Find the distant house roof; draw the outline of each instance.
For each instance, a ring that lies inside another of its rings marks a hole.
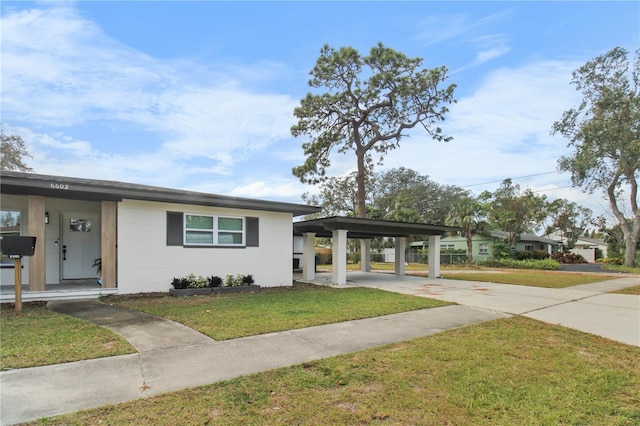
[[[544,237],[537,236],[532,234],[521,234],[519,240],[521,242],[536,242],[548,244],[553,245],[558,245],[562,242]],[[474,235],[474,237],[478,236],[485,239],[494,238],[498,238],[502,239],[506,238],[508,233],[504,231],[490,231],[490,235],[483,236],[481,235]],[[415,241],[409,245],[416,247],[426,246],[428,242],[424,241]],[[463,240],[466,238],[462,236],[457,236],[453,237],[446,237],[458,240]]]
[[[544,237],[537,236],[533,234],[526,234],[522,233],[524,234],[520,234],[519,239],[520,242],[524,241],[533,242],[539,242],[548,244],[555,245],[561,244],[561,241],[551,239]],[[495,238],[506,238],[508,235],[508,233],[504,231],[491,231],[491,236]]]
[[[607,242],[601,239],[592,238],[588,237],[580,237],[576,240],[581,244],[588,244],[595,245],[608,246]]]
[[[399,222],[384,220],[355,218],[351,217],[334,216],[325,218],[294,222],[294,235],[301,235],[304,233],[315,233],[317,237],[323,237],[327,238],[332,236],[332,231],[342,229],[348,231],[348,237],[359,239],[369,239],[377,236],[396,237],[405,237],[413,235],[444,235],[448,232],[458,231],[459,228],[454,227],[417,223]]]
[[[1,171],[0,176],[0,193],[5,194],[28,195],[39,195],[57,198],[96,201],[119,201],[127,199],[209,206],[290,213],[294,216],[298,216],[320,212],[320,207],[299,204],[234,197],[159,187],[112,181],[44,175],[6,171]]]

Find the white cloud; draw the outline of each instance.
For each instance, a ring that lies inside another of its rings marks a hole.
[[[243,79],[248,79],[246,85],[269,78],[274,78],[283,70],[283,66],[275,63],[250,64],[245,67],[234,63],[225,73],[217,69],[205,68],[187,60],[159,61],[124,45],[105,34],[100,27],[78,14],[71,5],[62,5],[5,14],[2,19],[3,35],[2,97],[4,122],[13,120],[57,128],[111,121],[110,126],[133,126],[154,134],[159,143],[156,151],[148,153],[146,164],[152,159],[159,160],[158,167],[188,158],[203,157],[217,162],[216,171],[227,173],[239,159],[245,158],[249,153],[263,150],[278,140],[288,137],[295,101],[286,95],[252,92],[243,88]],[[60,149],[70,148],[59,144]]]

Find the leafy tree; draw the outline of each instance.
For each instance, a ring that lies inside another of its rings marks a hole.
[[[605,54],[597,57],[572,73],[572,83],[583,96],[581,104],[564,112],[561,120],[554,123],[552,133],[558,133],[570,140],[568,146],[574,149],[571,155],[561,157],[558,162],[559,170],[571,172],[572,185],[583,187],[588,193],[604,192],[609,202],[609,207],[622,229],[625,245],[625,265],[634,266],[635,249],[640,233],[640,210],[638,206],[638,182],[640,174],[640,50],[636,51],[635,58],[629,61],[627,50],[617,47]],[[629,207],[632,219],[629,224],[626,215]],[[628,198],[628,204],[624,203],[624,198]]]
[[[547,209],[551,222],[547,227],[547,235],[556,230],[560,231],[561,237],[566,242],[568,249],[573,248],[578,238],[584,233],[588,231],[587,226],[593,223],[591,210],[564,199],[557,199],[547,205]]]
[[[337,50],[326,45],[321,49],[320,56],[310,73],[311,77],[309,84],[312,88],[325,89],[324,93],[316,94],[309,93],[293,111],[298,121],[291,129],[293,137],[307,135],[311,140],[302,144],[306,159],[305,163],[292,169],[293,174],[303,182],[317,183],[325,178],[326,170],[331,164],[330,155],[335,148],[340,153],[355,152],[357,163],[358,212],[360,217],[366,217],[366,177],[373,167],[372,152],[379,154],[379,164],[389,151],[398,148],[401,137],[410,129],[420,125],[437,141],[451,141],[436,124],[444,118],[448,104],[455,102],[453,96],[455,84],[444,88],[439,87],[447,78],[447,68],[420,69],[422,58],[410,58],[380,43],[371,49],[368,56],[362,56],[353,47],[343,47]]]
[[[329,217],[341,215],[348,216],[355,215],[358,208],[358,203],[355,179],[355,172],[346,176],[340,177],[334,177],[327,179],[322,183],[319,193],[312,195],[308,193],[303,194],[302,198],[309,204],[322,206],[322,213],[317,214]]]
[[[492,193],[488,191],[483,192],[479,197],[480,201],[484,203],[487,213],[489,223],[492,228],[507,232],[507,243],[512,250],[522,233],[531,233],[541,225],[547,216],[546,205],[546,196],[538,196],[529,189],[521,191],[518,184],[513,185],[511,179],[506,179],[496,191]]]
[[[27,157],[31,158],[31,156],[28,152],[25,144],[21,137],[16,135],[7,135],[0,129],[1,146],[0,153],[0,169],[3,171],[11,171],[32,172],[33,170],[24,163],[24,158]]]
[[[482,204],[477,200],[471,197],[464,197],[454,203],[446,220],[447,225],[462,228],[461,234],[465,237],[467,245],[467,259],[470,263],[473,259],[473,254],[472,244],[473,236],[478,233],[484,233],[488,228],[488,224],[484,219],[484,210]]]
[[[373,195],[375,206],[381,210],[385,218],[397,221],[399,216],[404,218],[408,221],[421,222],[435,224],[444,224],[450,209],[454,202],[462,197],[468,196],[469,192],[457,186],[439,184],[413,170],[401,167],[377,174],[374,184]],[[421,220],[408,220],[412,216]]]

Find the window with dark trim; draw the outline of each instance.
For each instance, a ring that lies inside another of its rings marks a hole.
[[[178,212],[167,212],[167,246],[216,247],[259,247],[259,217],[240,217],[198,214]]]
[[[22,215],[21,211],[9,210],[0,210],[0,236],[17,236],[21,235],[21,223]],[[0,265],[3,266],[13,267],[14,261],[7,256],[3,255],[0,258]]]
[[[184,245],[190,245],[205,246],[209,245],[214,246],[244,246],[245,238],[245,219],[242,217],[230,217],[196,214],[185,214],[184,227]]]

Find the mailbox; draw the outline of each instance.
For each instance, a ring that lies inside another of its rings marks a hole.
[[[11,258],[18,258],[22,256],[33,256],[36,242],[36,237],[26,236],[3,236],[0,240],[0,251],[5,255]]]

